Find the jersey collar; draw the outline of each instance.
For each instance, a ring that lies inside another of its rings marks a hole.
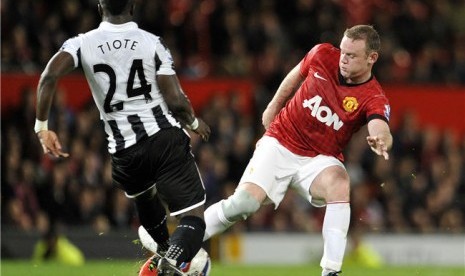
[[[122,24],[114,24],[104,21],[100,23],[99,28],[102,29],[110,31],[125,31],[134,29],[138,28],[138,24],[132,21]]]
[[[371,81],[374,77],[374,76],[372,73],[369,79],[364,82],[360,83],[352,84],[354,83],[347,83],[342,75],[338,68],[338,71],[339,83],[344,86],[358,86],[366,83]]]

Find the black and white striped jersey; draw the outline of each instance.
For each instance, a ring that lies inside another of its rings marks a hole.
[[[102,22],[98,28],[68,40],[63,45],[61,50],[69,53],[74,57],[75,67],[82,66],[91,90],[95,102],[100,112],[100,116],[104,123],[108,141],[108,149],[111,154],[135,144],[139,140],[155,133],[164,128],[181,127],[179,123],[170,113],[156,82],[156,75],[174,75],[173,60],[169,51],[163,44],[159,37],[138,28],[137,24],[133,22],[118,25]]]

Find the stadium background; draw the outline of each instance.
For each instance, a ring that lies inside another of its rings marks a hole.
[[[213,129],[210,143],[202,143],[193,135],[193,147],[207,190],[208,205],[231,194],[253,150],[254,144],[264,131],[260,124],[261,113],[284,76],[316,42],[330,42],[338,46],[340,35],[347,26],[360,23],[372,23],[382,36],[382,54],[375,68],[375,75],[385,87],[392,104],[392,125],[394,137],[394,147],[389,162],[374,157],[366,146],[364,129],[355,136],[346,152],[346,164],[352,180],[352,220],[350,233],[351,245],[364,240],[365,235],[380,234],[426,236],[431,234],[458,238],[464,241],[465,219],[465,0],[410,0],[406,1],[384,0],[359,1],[355,0],[324,1],[312,0],[251,1],[243,0],[184,0],[150,1],[137,0],[135,20],[143,28],[163,37],[172,51],[178,72],[187,94],[192,98],[197,112]],[[88,245],[77,242],[88,256],[92,256],[92,244],[102,236],[116,237],[122,233],[135,233],[138,224],[134,208],[121,192],[111,187],[110,164],[103,132],[100,128],[98,112],[90,101],[90,93],[80,72],[67,77],[60,85],[50,118],[50,127],[57,131],[71,156],[65,160],[56,160],[42,156],[40,146],[33,131],[35,87],[40,73],[48,60],[67,38],[96,27],[100,21],[94,0],[1,0],[1,62],[2,102],[1,121],[2,143],[1,204],[2,258],[30,257],[16,251],[8,241],[24,241],[27,249],[54,225],[59,232],[79,240],[75,233],[84,233],[85,237],[95,237]],[[265,207],[247,221],[236,225],[229,233],[235,247],[234,237],[251,233],[319,234],[324,210],[311,207],[290,191],[276,213],[269,207]],[[114,247],[109,254],[123,254]]]

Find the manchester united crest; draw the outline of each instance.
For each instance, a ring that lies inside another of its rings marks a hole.
[[[356,110],[357,109],[359,104],[356,98],[354,97],[345,97],[343,101],[343,106],[344,110],[348,112],[352,112]]]

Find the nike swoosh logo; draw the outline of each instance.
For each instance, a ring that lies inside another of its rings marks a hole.
[[[318,74],[320,73],[316,72],[314,73],[314,77],[322,80],[327,81],[327,79],[326,79],[320,75]]]

